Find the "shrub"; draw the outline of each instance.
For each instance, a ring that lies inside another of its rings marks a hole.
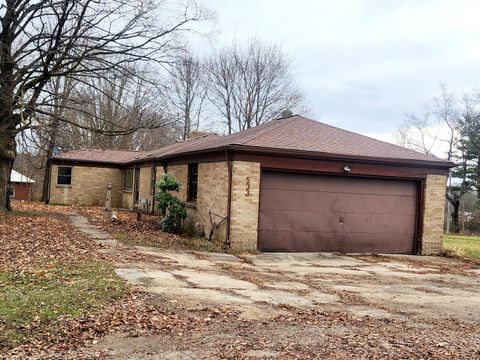
[[[171,193],[178,193],[182,185],[169,173],[163,175],[161,181],[156,185],[160,190],[160,192],[156,194],[155,198],[157,203],[158,208],[162,210],[164,217],[161,223],[161,227],[163,231],[171,233],[180,233],[182,226],[182,222],[187,216],[185,203]]]

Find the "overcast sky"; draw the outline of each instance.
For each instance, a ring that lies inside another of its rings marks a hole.
[[[255,35],[264,40],[280,44],[284,50],[292,56],[299,83],[305,92],[316,119],[343,128],[384,139],[391,140],[392,131],[403,121],[405,111],[421,111],[422,105],[429,102],[438,92],[440,82],[446,83],[450,89],[460,94],[480,85],[480,23],[477,18],[480,13],[480,1],[440,0],[344,0],[337,1],[301,0],[204,0],[203,3],[217,12],[215,42],[230,41],[234,38],[241,40]]]

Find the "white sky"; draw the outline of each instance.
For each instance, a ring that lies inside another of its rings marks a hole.
[[[428,103],[439,93],[439,84],[443,81],[451,90],[460,94],[480,85],[480,1],[454,0],[295,0],[203,0],[203,4],[217,11],[215,44],[234,39],[241,40],[255,35],[264,40],[278,43],[292,56],[299,84],[303,88],[316,119],[337,126],[385,140],[393,141],[392,132],[403,121],[405,112],[421,112],[423,104]],[[207,52],[210,47],[196,41],[193,48],[200,53]]]

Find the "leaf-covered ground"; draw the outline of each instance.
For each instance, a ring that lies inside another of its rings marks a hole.
[[[116,220],[109,222],[105,222],[100,208],[92,207],[76,207],[75,209],[81,214],[87,217],[90,221],[108,232],[116,239],[127,245],[150,246],[165,248],[174,248],[207,251],[221,252],[226,251],[221,243],[214,241],[206,241],[206,240],[188,236],[180,236],[163,232],[160,228],[160,217],[147,214],[141,214],[141,221],[137,221],[137,215],[129,211],[115,211],[114,213]]]
[[[320,306],[310,310],[289,308],[279,305],[277,311],[285,311],[286,315],[275,316],[270,319],[245,319],[235,310],[213,306],[195,308],[146,293],[119,280],[112,269],[120,263],[123,268],[146,262],[159,269],[170,265],[159,257],[145,255],[131,245],[146,245],[174,249],[189,248],[213,250],[218,246],[161,232],[158,226],[158,218],[146,216],[138,223],[132,213],[117,212],[118,220],[109,224],[102,222],[102,209],[52,206],[37,204],[15,204],[15,212],[0,217],[0,357],[23,359],[129,359],[133,358],[162,359],[167,353],[170,359],[200,358],[253,359],[269,358],[276,359],[358,358],[362,359],[439,358],[480,358],[480,328],[478,323],[448,319],[422,319],[413,321],[357,316],[340,311],[327,311]],[[83,233],[70,222],[69,215],[80,213],[88,217],[90,221],[119,239],[123,236],[123,242],[113,248],[102,245]],[[378,260],[374,257],[366,257],[373,262]],[[456,273],[451,269],[445,269],[449,273]]]
[[[69,218],[74,209],[67,207],[14,203],[14,212],[0,216],[0,357],[23,359],[30,356],[42,358],[61,353],[60,358],[89,358],[94,355],[79,355],[78,347],[93,343],[106,334],[117,331],[135,334],[143,334],[170,331],[175,327],[189,326],[189,319],[179,319],[149,304],[149,296],[128,286],[115,275],[113,264],[118,262],[150,260],[144,256],[139,256],[134,250],[130,251],[111,253],[72,225]]]

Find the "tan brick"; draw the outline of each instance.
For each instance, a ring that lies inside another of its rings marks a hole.
[[[228,170],[226,162],[211,162],[207,163],[198,163],[198,178],[197,199],[196,203],[187,204],[187,213],[186,226],[200,227],[208,238],[211,228],[210,217],[209,213],[212,213],[212,220],[217,223],[227,216],[228,184]],[[167,167],[167,172],[172,174],[181,184],[181,188],[178,197],[183,201],[187,201],[188,164],[182,165],[172,165]],[[214,239],[223,242],[226,237],[226,219],[214,235]],[[163,168],[157,166],[157,181],[160,181],[163,172]]]
[[[173,175],[175,179],[181,183],[180,193],[176,195],[183,201],[186,201],[187,195],[187,183],[188,169],[188,165],[186,164],[184,165],[176,165],[168,166],[167,168],[167,172]]]
[[[230,233],[231,247],[236,250],[248,250],[252,251],[257,249],[258,227],[259,196],[260,176],[260,164],[256,163],[240,161],[233,161],[232,168],[232,193],[231,216]],[[249,180],[249,193],[247,197],[247,176]]]
[[[50,203],[55,204],[101,205],[105,203],[107,187],[110,182],[112,185],[112,207],[122,207],[123,173],[121,169],[86,166],[72,166],[72,182],[71,186],[57,185],[58,166],[53,164],[51,169],[50,190]]]
[[[425,190],[425,195],[423,219],[423,230],[421,244],[421,254],[426,255],[437,254],[442,251],[443,241],[443,232],[444,218],[445,200],[446,176],[442,175],[435,175],[431,174],[427,176]]]
[[[145,200],[145,199],[149,201],[149,204],[152,204],[153,197],[152,186],[152,168],[153,167],[149,166],[139,168],[139,201]],[[151,206],[144,210],[151,211]]]

